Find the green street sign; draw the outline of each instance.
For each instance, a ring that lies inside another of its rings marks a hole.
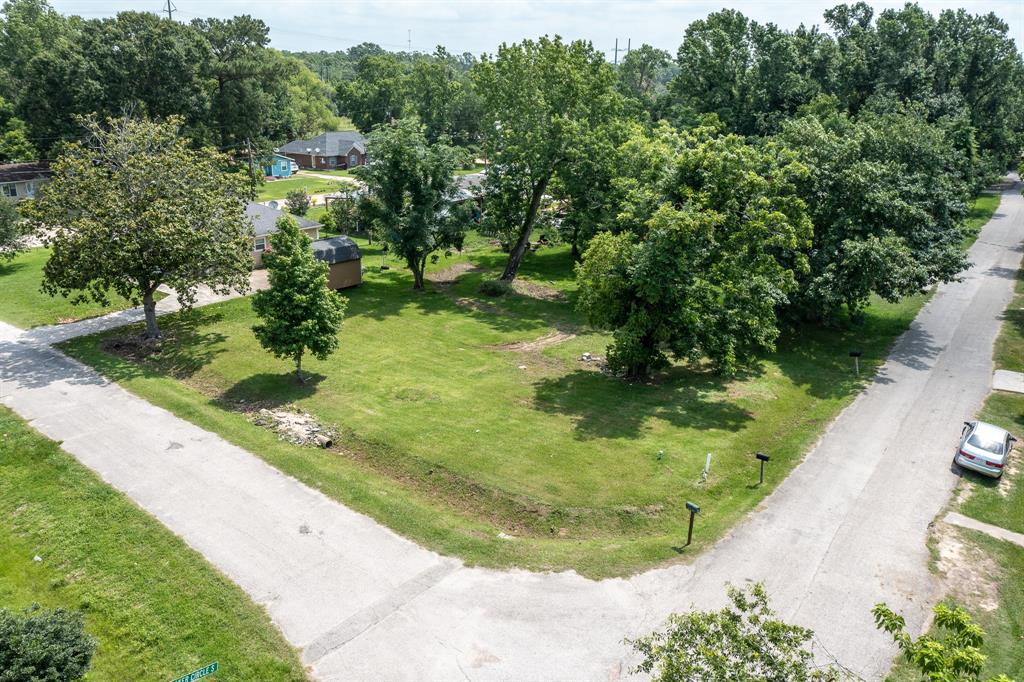
[[[192,682],[207,676],[217,671],[219,667],[218,662],[214,662],[202,668],[185,675],[174,680],[171,682]]]

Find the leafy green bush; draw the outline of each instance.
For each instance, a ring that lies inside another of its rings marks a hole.
[[[81,612],[59,609],[44,612],[38,605],[33,605],[20,616],[6,609],[0,608],[0,682],[19,682],[25,680],[44,682],[69,682],[82,679],[87,671],[96,646],[95,640],[84,632],[83,619]]]
[[[285,204],[289,213],[300,216],[305,216],[311,205],[310,195],[303,189],[297,189],[287,192]]]
[[[511,286],[510,282],[503,280],[485,280],[481,282],[479,289],[480,293],[492,297],[500,297],[508,294],[511,290]]]

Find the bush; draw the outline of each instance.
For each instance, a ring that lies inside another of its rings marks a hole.
[[[24,615],[18,615],[6,609],[0,608],[0,682],[11,682],[25,680],[45,682],[69,682],[82,679],[87,671],[96,646],[95,640],[84,633],[83,618],[81,612],[59,609],[44,612],[37,604],[24,611]]]
[[[294,215],[305,216],[309,209],[311,204],[311,200],[309,194],[303,189],[298,189],[287,192],[285,204],[288,212]]]
[[[508,294],[511,290],[511,283],[504,280],[483,280],[480,285],[479,290],[481,294],[492,297],[500,297]]]

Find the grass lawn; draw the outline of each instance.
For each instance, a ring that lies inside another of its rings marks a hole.
[[[1024,448],[1019,441],[1001,481],[965,472],[965,484],[970,487],[971,493],[959,510],[962,514],[1020,533],[1024,533],[1024,458]],[[1003,427],[1019,438],[1024,438],[1024,395],[1002,392],[992,392],[978,418]]]
[[[969,248],[976,240],[982,227],[990,220],[1000,204],[1000,193],[993,191],[983,191],[973,200],[965,225],[969,234],[964,247]]]
[[[0,408],[0,606],[18,611],[34,603],[84,611],[87,631],[99,641],[88,680],[170,680],[216,660],[221,664],[216,680],[304,680],[304,672],[296,652],[287,645],[266,614],[238,588],[158,522],[8,410]]]
[[[354,177],[350,169],[306,169],[298,172],[297,177],[306,177],[312,179],[316,179],[313,174],[320,175],[325,175],[343,177]]]
[[[479,173],[484,170],[485,166],[479,164],[475,164],[472,168],[468,169],[457,169],[453,174],[457,176],[460,176]]]
[[[998,368],[1016,371],[1024,371],[1024,270],[1018,270],[1015,295],[1003,315],[1003,325],[995,346],[994,357],[995,364]]]
[[[65,297],[50,297],[40,291],[42,271],[50,251],[44,248],[36,248],[20,254],[10,263],[0,263],[0,314],[0,320],[24,328],[73,321],[106,314],[133,306],[129,301],[115,294],[110,295],[111,306],[105,307],[91,301],[76,305]],[[158,297],[164,296],[158,292]]]
[[[308,176],[299,175],[291,178],[266,182],[260,187],[257,197],[258,201],[284,200],[289,192],[298,189],[304,189],[310,194],[320,194],[337,192],[352,187],[346,183]]]
[[[484,238],[473,235],[466,253],[431,264],[430,270],[475,266],[452,283],[413,293],[409,275],[394,258],[380,271],[380,250],[362,241],[366,283],[351,292],[339,352],[325,362],[303,362],[313,379],[303,387],[291,382],[291,367],[261,350],[250,332],[254,320],[248,300],[236,300],[162,321],[172,340],[162,352],[139,364],[100,351],[96,337],[71,341],[64,349],[147,399],[231,440],[286,472],[428,546],[485,565],[547,569],[574,568],[590,576],[620,575],[670,560],[686,560],[722,536],[778,484],[861,385],[849,366],[848,347],[863,348],[866,369],[873,369],[920,309],[922,298],[871,307],[864,325],[847,330],[806,329],[786,340],[756,371],[729,381],[701,369],[675,366],[649,383],[626,383],[577,360],[584,351],[603,356],[609,336],[586,329],[572,307],[575,291],[568,248],[547,248],[526,257],[522,272],[527,294],[487,300],[476,292],[482,278],[496,275],[506,258]],[[249,423],[240,410],[291,403],[340,428],[339,449],[328,451],[296,447]],[[703,511],[693,546],[684,549],[687,498],[701,504]],[[773,455],[764,486],[758,488],[755,450]],[[715,455],[710,480],[701,484],[700,473],[707,453]],[[557,333],[561,342],[526,345]]]

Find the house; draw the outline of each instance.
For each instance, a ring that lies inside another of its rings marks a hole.
[[[347,236],[338,236],[312,242],[312,247],[315,257],[328,264],[328,288],[336,290],[361,285],[361,255],[357,244]]]
[[[287,155],[296,161],[301,168],[314,169],[347,169],[366,164],[366,138],[357,131],[341,131],[339,132],[328,132],[307,140],[294,140],[281,147],[279,152]]]
[[[298,170],[298,164],[291,158],[275,152],[270,159],[264,162],[263,167],[264,175],[269,178],[285,178],[289,177]]]
[[[256,268],[262,267],[263,254],[271,248],[270,241],[270,236],[278,231],[276,222],[287,213],[264,205],[255,203],[249,203],[246,208],[246,214],[252,222],[254,229],[253,262]],[[320,224],[302,217],[290,216],[297,221],[301,231],[314,240],[319,239],[319,232]]]
[[[52,174],[47,161],[18,163],[0,164],[0,196],[17,201],[35,197],[40,187],[49,180]]]

